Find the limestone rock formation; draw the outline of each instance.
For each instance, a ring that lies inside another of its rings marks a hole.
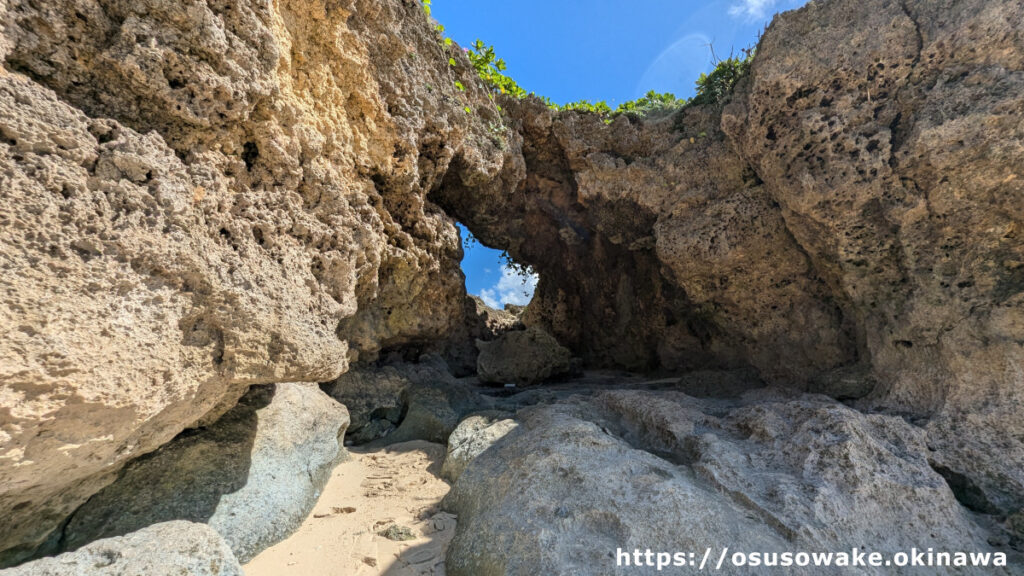
[[[438,354],[423,355],[418,362],[399,361],[377,366],[358,366],[334,381],[322,384],[322,389],[334,399],[350,407],[353,431],[349,438],[353,443],[362,444],[385,438],[387,443],[421,440],[444,443],[465,414],[490,407],[491,400],[474,392],[466,383],[458,381],[449,371],[447,362]]]
[[[490,307],[478,297],[470,295],[466,297],[465,319],[462,325],[456,327],[449,337],[444,352],[445,358],[452,373],[456,376],[462,377],[476,374],[479,351],[475,343],[479,340],[488,342],[496,339],[507,332],[524,328],[521,319],[522,312],[514,313],[507,310],[498,310]]]
[[[432,442],[445,443],[461,421],[467,414],[491,408],[493,400],[483,396],[466,384],[451,381],[443,382],[421,383],[406,389],[403,399],[406,408],[402,421],[393,434],[387,437],[387,443],[405,442],[415,440],[426,440]]]
[[[1024,120],[1024,5],[1017,1],[901,2],[876,1],[815,3],[777,20],[762,41],[746,96],[733,101],[722,116],[722,127],[768,188],[796,242],[802,247],[853,327],[860,358],[869,364],[879,385],[865,405],[914,415],[926,423],[934,463],[966,478],[984,494],[988,510],[1016,511],[1024,506],[1024,263],[1023,213]]]
[[[347,407],[351,421],[345,441],[357,444],[363,444],[385,436],[394,430],[402,420],[404,405],[402,400],[404,392],[411,383],[399,367],[391,366],[354,367],[334,381],[328,382],[321,385],[324,392],[334,399]]]
[[[698,399],[676,392],[619,391],[519,411],[520,425],[498,443],[469,463],[444,503],[460,520],[448,557],[449,575],[556,573],[577,576],[615,573],[615,550],[704,551],[707,546],[728,546],[735,551],[845,550],[852,545],[889,554],[912,548],[991,550],[984,531],[958,502],[943,478],[929,466],[925,432],[893,416],[862,414],[825,397],[761,390],[733,400]],[[841,574],[846,568],[792,567],[786,574]],[[867,575],[901,573],[882,567],[860,570]],[[986,568],[963,574],[1011,574],[1004,569]],[[722,574],[749,574],[751,569],[727,566]],[[654,568],[629,571],[656,574]]]
[[[523,322],[548,330],[590,365],[677,370],[754,368],[764,380],[859,401],[861,408],[899,413],[927,429],[932,462],[957,486],[975,510],[1011,514],[1024,507],[1024,375],[1024,251],[1021,167],[1024,163],[1024,6],[1014,0],[946,2],[832,0],[812,3],[776,18],[761,40],[748,76],[719,104],[689,105],[670,115],[617,116],[609,123],[592,113],[551,111],[538,100],[503,103],[523,141],[507,151],[502,175],[488,182],[468,181],[450,174],[431,196],[483,241],[538,271],[541,280]]]
[[[592,574],[617,545],[687,549],[714,541],[771,549],[879,544],[974,549],[1023,545],[1024,486],[1024,4],[1017,0],[817,0],[775,19],[761,40],[750,71],[722,101],[641,117],[551,110],[537,98],[493,100],[463,52],[445,47],[416,0],[146,0],[0,1],[0,329],[0,567],[30,557],[43,544],[80,543],[163,519],[181,482],[185,517],[211,522],[243,558],[288,531],[336,456],[343,415],[312,384],[351,405],[354,430],[360,441],[447,440],[465,416],[485,408],[520,409],[526,400],[481,396],[460,378],[477,370],[484,381],[531,383],[568,370],[573,356],[593,367],[686,374],[646,383],[647,390],[584,396],[569,387],[530,391],[516,428],[479,455],[474,440],[452,462],[467,462],[449,502],[461,522],[448,562],[454,574]],[[520,315],[490,311],[465,295],[461,242],[453,219],[540,274],[535,300]],[[173,566],[191,544],[216,562],[194,570],[233,573],[235,565],[204,529],[178,524],[135,532],[115,544],[139,548],[139,572],[155,557]],[[287,405],[274,431],[226,432],[257,415],[263,385],[275,385]],[[216,463],[245,459],[246,482],[225,495]],[[118,556],[97,542],[66,558],[71,567]],[[587,384],[589,391],[626,386],[620,375]],[[300,478],[280,492],[266,476]],[[119,500],[150,512],[114,511]]]
[[[126,535],[97,541],[76,551],[27,563],[15,568],[0,571],[3,576],[180,576],[184,574],[191,576],[242,576],[243,571],[227,544],[216,531],[206,525],[181,521],[173,521],[154,525]]]
[[[480,381],[488,383],[512,383],[528,385],[538,383],[552,377],[567,374],[571,368],[571,353],[547,332],[536,327],[531,327],[525,330],[509,331],[493,341],[476,341],[479,352],[477,360],[477,371]]]
[[[0,430],[0,564],[26,556],[68,514],[115,477],[123,463],[158,448],[187,427],[217,419],[253,384],[332,380],[353,360],[370,361],[382,350],[438,341],[463,320],[464,298],[459,236],[452,220],[425,198],[459,154],[458,171],[469,180],[485,178],[499,168],[501,139],[487,127],[498,115],[462,54],[452,69],[419,5],[401,0],[286,1],[273,3],[92,0],[59,3],[12,0],[0,4],[0,294]],[[466,93],[453,87],[461,77]]]
[[[640,121],[622,115],[608,126],[594,114],[552,111],[537,100],[505,105],[523,138],[522,151],[508,152],[504,178],[471,187],[451,177],[432,196],[488,245],[507,249],[516,260],[532,265],[540,277],[535,297],[524,317],[525,323],[546,329],[591,365],[639,369],[755,366],[771,378],[801,380],[855,360],[855,348],[849,330],[823,281],[818,277],[758,179],[718,127],[717,111],[693,106],[675,115]]]
[[[447,441],[447,451],[440,475],[450,482],[455,482],[469,463],[514,429],[518,425],[510,413],[498,411],[493,411],[472,415],[464,419],[454,430]]]
[[[341,443],[348,423],[347,409],[324,394],[315,384],[284,384],[253,387],[234,408],[211,426],[188,431],[155,452],[130,463],[113,482],[80,507],[62,529],[60,544],[71,551],[93,540],[130,533],[155,523],[177,520],[205,523],[221,534],[241,563],[293,532],[310,513],[337,462],[346,456]]]

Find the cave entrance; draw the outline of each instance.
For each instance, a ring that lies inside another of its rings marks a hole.
[[[464,274],[467,293],[480,298],[489,306],[496,309],[503,309],[507,306],[525,306],[532,300],[539,277],[530,267],[516,263],[505,252],[484,246],[463,224],[457,223],[464,250],[461,266]]]

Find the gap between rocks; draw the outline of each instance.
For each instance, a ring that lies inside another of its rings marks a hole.
[[[444,445],[423,441],[410,441],[375,449],[358,447],[350,449],[350,458],[335,469],[311,513],[292,535],[262,552],[243,567],[248,576],[274,576],[290,573],[312,576],[364,576],[384,574],[388,576],[436,576],[444,574],[444,560],[448,545],[455,532],[455,516],[439,509],[442,498],[449,492],[449,485],[439,476],[445,453]]]

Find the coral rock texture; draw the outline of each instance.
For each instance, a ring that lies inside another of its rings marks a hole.
[[[1024,5],[1015,1],[920,2],[831,0],[812,3],[776,18],[761,39],[750,72],[723,101],[640,118],[626,113],[607,122],[591,112],[553,112],[536,100],[505,104],[522,141],[509,151],[499,178],[481,184],[449,176],[432,196],[487,244],[502,249],[540,273],[537,295],[523,316],[525,324],[543,327],[591,365],[677,369],[755,368],[765,380],[859,400],[859,407],[900,413],[927,430],[932,462],[976,510],[1012,514],[1024,505],[1024,365],[1024,144]]]
[[[695,513],[725,540],[748,532],[772,546],[787,538],[827,544],[878,536],[860,525],[841,535],[820,528],[846,509],[865,509],[887,492],[907,493],[899,524],[917,513],[940,520],[937,544],[980,544],[965,508],[1007,528],[1019,546],[1024,482],[1024,6],[1019,0],[817,0],[773,20],[747,74],[724,100],[641,116],[552,111],[536,98],[493,100],[463,52],[445,47],[416,0],[68,0],[5,0],[0,9],[0,328],[0,566],[28,557],[73,511],[115,478],[126,463],[161,447],[187,428],[208,425],[231,409],[251,385],[328,381],[327,392],[354,399],[353,419],[362,436],[447,439],[462,417],[494,403],[455,381],[439,358],[462,377],[478,363],[470,339],[500,340],[508,329],[526,327],[555,337],[560,358],[581,357],[588,366],[685,372],[701,397],[735,396],[766,382],[843,399],[850,407],[814,395],[778,401],[755,394],[727,407],[672,399],[683,429],[696,421],[717,427],[713,438],[672,428],[688,447],[677,469],[599,428],[609,411],[621,419],[648,405],[605,402],[542,408],[466,467],[455,490],[461,532],[454,549],[501,550],[450,563],[464,574],[500,569],[507,553],[487,516],[522,513],[522,571],[535,573],[552,516],[588,538],[597,530],[610,542],[651,521],[649,514],[603,510],[610,490],[653,487],[683,511],[706,501],[719,508]],[[535,299],[521,315],[493,314],[465,297],[459,235],[452,218],[540,275]],[[428,358],[423,385],[407,386],[408,376],[373,371],[388,361]],[[565,477],[583,484],[578,509],[552,507]],[[500,495],[485,481],[526,476],[547,491],[539,501],[511,481]],[[777,475],[792,483],[769,495],[744,478]],[[385,407],[358,400],[383,377]],[[584,552],[561,548],[567,574]],[[743,450],[768,453],[771,462],[750,462]],[[652,409],[637,420],[675,421]],[[794,522],[820,523],[794,538]],[[805,493],[821,505],[813,511],[798,501]],[[760,506],[761,519],[749,519],[750,501]],[[353,364],[365,373],[337,380]]]
[[[853,542],[862,549],[888,553],[913,548],[992,550],[970,512],[959,504],[941,476],[929,467],[924,433],[894,415],[866,415],[823,397],[762,390],[729,400],[701,400],[679,393],[623,390],[522,409],[516,416],[522,423],[468,464],[443,502],[460,519],[448,556],[449,575],[558,573],[566,575],[613,574],[627,569],[616,567],[615,550],[703,551],[708,546],[729,546],[731,551],[844,550]],[[850,568],[791,567],[786,574],[842,574]],[[955,573],[1010,575],[1010,568],[957,568]],[[861,568],[863,574],[911,574],[905,568]],[[726,562],[721,574],[750,574],[751,566],[731,566]],[[659,574],[653,566],[628,569],[643,574]]]
[[[156,524],[126,535],[96,541],[76,551],[27,563],[12,569],[0,571],[3,576],[180,576],[184,574],[191,576],[243,576],[243,571],[228,545],[217,532],[208,526],[179,520]]]
[[[461,322],[465,302],[458,233],[451,220],[424,198],[458,151],[465,178],[486,178],[502,160],[485,119],[498,113],[469,75],[467,93],[457,92],[452,82],[470,69],[463,55],[453,69],[417,3],[398,1],[179,2],[175,0],[39,2],[13,0],[0,4],[0,323],[6,335],[0,345],[0,562],[24,556],[66,515],[110,480],[125,461],[160,447],[187,426],[217,418],[253,384],[334,379],[354,360],[372,359],[380,350],[435,341]]]

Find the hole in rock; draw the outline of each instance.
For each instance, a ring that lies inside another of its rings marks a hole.
[[[932,468],[945,479],[957,501],[970,510],[985,514],[995,514],[1000,511],[991,503],[978,485],[968,476],[938,464],[931,463]]]
[[[466,280],[467,293],[478,297],[491,307],[497,309],[503,309],[507,306],[514,307],[526,306],[532,299],[539,277],[530,267],[517,263],[505,252],[488,247],[482,243],[463,225],[458,226],[464,249],[464,255],[461,264]]]
[[[253,142],[246,142],[243,147],[242,159],[246,166],[247,170],[251,171],[256,161],[259,157],[260,152],[257,144]]]

